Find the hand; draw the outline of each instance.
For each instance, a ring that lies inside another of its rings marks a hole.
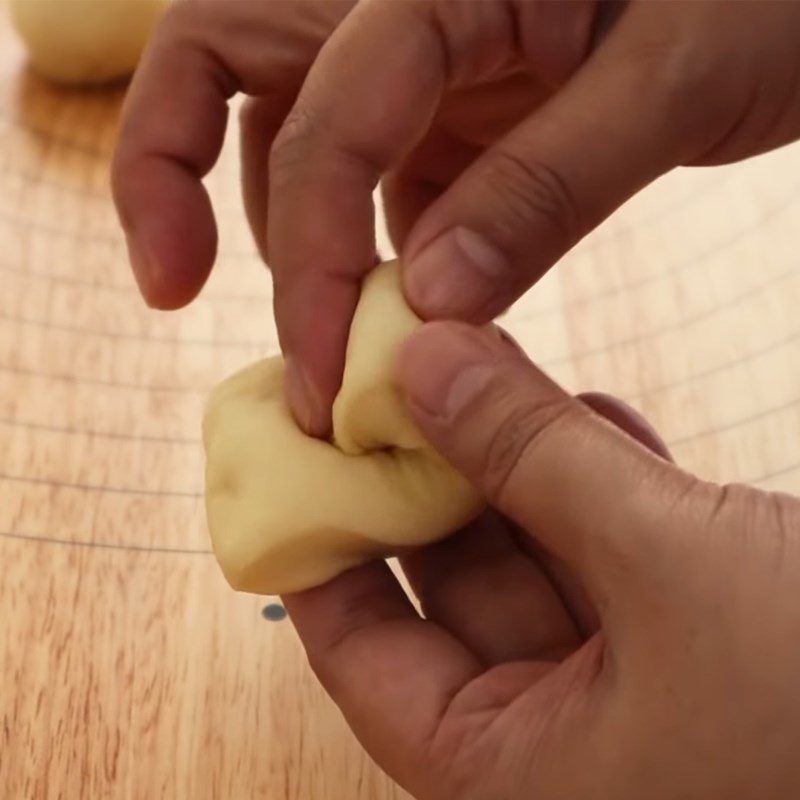
[[[142,289],[153,306],[174,307],[188,302],[199,290],[213,262],[216,238],[210,203],[199,181],[217,158],[225,127],[226,99],[239,90],[253,96],[243,116],[243,177],[248,218],[275,277],[275,310],[282,347],[289,360],[289,397],[300,423],[313,434],[325,433],[341,375],[347,332],[362,275],[375,261],[372,191],[383,176],[391,232],[404,261],[406,294],[423,318],[452,317],[480,323],[494,317],[537,280],[570,247],[638,189],[678,164],[718,164],[776,147],[800,135],[800,3],[714,2],[679,3],[512,0],[461,3],[364,0],[348,15],[352,2],[182,1],[168,13],[134,81],[124,116],[113,174],[115,194]]]
[[[266,191],[270,145],[293,103],[321,46],[356,0],[173,0],[152,38],[129,89],[124,106],[112,170],[112,186],[118,213],[126,234],[131,262],[142,293],[149,304],[160,309],[178,308],[190,302],[202,288],[216,256],[217,232],[210,199],[201,181],[219,157],[227,124],[229,99],[239,91],[251,96],[243,108],[241,123],[242,180],[246,207],[259,248],[266,247]]]
[[[429,323],[411,338],[401,360],[399,378],[417,422],[436,447],[484,491],[507,520],[492,511],[450,540],[422,550],[404,563],[426,615],[420,618],[385,564],[373,564],[346,573],[327,585],[284,599],[316,673],[376,762],[420,800],[510,800],[564,798],[588,800],[780,800],[800,795],[797,731],[800,727],[800,502],[788,496],[702,482],[652,452],[664,449],[647,425],[606,398],[573,399],[551,382],[513,347],[462,323]]]

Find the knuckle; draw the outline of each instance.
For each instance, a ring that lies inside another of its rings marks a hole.
[[[166,30],[177,31],[193,28],[197,23],[198,19],[205,11],[205,3],[201,0],[171,0],[164,11],[161,22],[161,27]]]
[[[165,12],[165,18],[181,23],[194,28],[198,22],[203,23],[218,19],[218,7],[214,0],[171,0]]]
[[[277,134],[270,149],[269,168],[272,181],[288,172],[290,172],[306,161],[319,127],[315,114],[303,105],[296,105],[288,114]]]
[[[704,39],[698,38],[696,27],[690,19],[680,21],[681,27],[674,29],[667,26],[649,36],[632,41],[626,54],[627,65],[635,71],[637,83],[643,96],[658,115],[670,121],[670,135],[661,148],[669,147],[670,161],[690,160],[712,145],[718,136],[734,124],[738,116],[750,82],[740,77],[732,67],[741,57],[721,43],[718,51],[709,52]]]
[[[769,503],[765,502],[767,495],[755,488],[739,483],[716,484],[689,474],[682,484],[678,484],[675,489],[680,493],[675,497],[670,498],[671,507],[682,511],[686,516],[697,521],[699,529],[718,532],[729,535],[741,532],[745,534],[754,530],[761,531],[767,526]]]
[[[581,66],[604,31],[613,24],[614,8],[603,8],[606,4],[584,3],[557,3],[547,4],[529,3],[523,0],[519,5],[519,46],[524,57],[533,67],[536,74],[550,89],[562,85]]]
[[[501,505],[505,495],[525,464],[530,463],[535,449],[539,447],[544,439],[550,437],[565,419],[579,412],[579,408],[566,396],[547,403],[527,403],[512,408],[505,416],[491,437],[486,452],[482,469],[484,486],[490,502]]]
[[[785,575],[791,563],[789,554],[796,551],[800,543],[800,510],[794,497],[777,492],[765,491],[749,485],[738,483],[717,484],[690,477],[687,490],[671,508],[679,511],[683,519],[688,520],[679,543],[686,544],[687,538],[693,550],[697,551],[698,543],[716,553],[723,542],[726,552],[738,559],[746,557],[750,569],[777,579]]]
[[[636,66],[647,82],[658,91],[668,96],[693,102],[698,95],[705,95],[708,85],[724,75],[729,66],[727,62],[721,63],[717,57],[708,53],[704,38],[698,38],[694,26],[690,25],[677,30],[666,30],[633,45]]]
[[[517,35],[516,12],[506,4],[499,2],[465,3],[461,0],[434,0],[427,4],[409,4],[410,8],[417,5],[427,18],[439,41],[449,84],[453,86],[469,85],[482,78],[493,77],[507,69],[509,58],[515,54],[517,49]]]
[[[750,488],[757,495],[752,499],[764,507],[765,527],[769,533],[767,541],[771,548],[770,553],[774,573],[780,574],[793,562],[788,557],[789,553],[796,552],[800,542],[800,510],[795,497],[777,492],[765,492]]]
[[[738,483],[727,483],[722,485],[706,484],[706,492],[707,524],[729,533],[738,531],[744,536],[755,536],[761,542],[768,542],[773,533],[777,538],[783,538],[789,530],[794,529],[795,517],[793,503],[786,504],[787,497],[779,493],[766,492],[749,485]]]
[[[583,227],[578,203],[568,182],[559,171],[542,160],[523,158],[509,149],[499,147],[490,153],[485,166],[485,183],[505,208],[515,233],[520,229],[529,229],[533,220],[542,219],[567,243],[577,240]]]

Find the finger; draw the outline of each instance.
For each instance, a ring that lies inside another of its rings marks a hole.
[[[640,19],[652,12],[633,5],[590,58],[550,100],[479,157],[447,191],[425,211],[409,235],[402,252],[405,291],[415,310],[425,318],[448,317],[483,323],[494,318],[526,290],[575,243],[640,188],[687,158],[705,132],[697,123],[693,86],[682,91],[659,58],[641,47]]]
[[[229,73],[205,51],[179,41],[180,15],[168,12],[146,51],[127,95],[112,170],[112,186],[117,210],[127,238],[130,261],[143,296],[151,306],[164,309],[180,307],[194,298],[204,284],[216,254],[217,232],[211,202],[201,180],[218,158],[227,121],[227,100],[236,88]]]
[[[284,597],[285,605],[302,641],[314,671],[367,751],[397,780],[409,787],[422,762],[420,750],[432,737],[453,696],[482,670],[480,663],[458,640],[434,623],[420,618],[386,564],[380,561],[350,571],[320,587]]]
[[[537,563],[547,577],[565,609],[569,614],[578,635],[582,640],[588,639],[600,630],[600,618],[596,608],[583,584],[574,571],[569,568],[565,562],[552,554],[541,545],[535,536],[535,532],[529,533],[517,528],[516,541],[521,550]]]
[[[217,236],[211,204],[201,181],[219,156],[227,120],[227,100],[238,91],[261,96],[296,92],[324,39],[350,7],[351,2],[336,0],[320,4],[254,3],[247,0],[202,3],[174,2],[155,33],[132,82],[123,113],[112,171],[114,198],[127,238],[131,261],[143,295],[150,304],[160,308],[174,308],[189,302],[205,282],[216,254]]]
[[[295,99],[292,95],[282,98],[277,96],[250,98],[242,105],[240,116],[240,140],[242,191],[245,210],[250,228],[262,258],[268,261],[267,244],[268,194],[269,180],[269,154],[274,139]]]
[[[619,601],[635,590],[648,597],[660,580],[666,580],[675,566],[680,535],[690,522],[684,517],[687,497],[697,495],[696,512],[705,498],[712,506],[715,494],[703,495],[701,483],[659,458],[560,389],[504,341],[489,332],[456,323],[432,323],[415,332],[401,354],[398,377],[416,421],[434,446],[486,494],[491,504],[538,538],[543,547],[565,563],[580,579],[601,615],[615,609],[623,614],[630,603]]]
[[[330,428],[330,408],[340,383],[349,326],[363,276],[375,263],[374,211],[372,195],[381,174],[398,161],[420,140],[435,111],[446,78],[441,43],[425,11],[427,3],[360,3],[329,40],[311,70],[295,106],[275,142],[271,156],[269,247],[275,282],[275,312],[282,348],[289,362],[287,378],[291,402],[300,423],[310,433],[323,434]]]
[[[449,90],[442,100],[434,122],[424,138],[396,169],[383,178],[382,187],[389,231],[395,250],[399,252],[407,235],[420,215],[475,159],[484,149],[506,133],[544,100],[548,93],[542,82],[526,72],[516,71],[497,80]]]
[[[388,231],[395,250],[399,252],[407,235],[420,215],[476,157],[481,149],[448,132],[440,126],[435,126],[403,161],[399,167],[385,176],[381,183]]]
[[[496,512],[488,511],[461,531],[445,540],[420,550],[403,560],[403,568],[420,602],[426,618],[440,625],[461,641],[488,666],[523,660],[559,660],[582,642],[573,621],[541,567],[518,546],[506,522]]]

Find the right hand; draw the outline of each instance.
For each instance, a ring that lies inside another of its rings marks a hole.
[[[716,164],[739,159],[784,144],[800,135],[800,2],[699,1],[682,3],[507,0],[472,2],[381,0],[344,1],[184,0],[173,5],[156,34],[133,83],[123,119],[113,173],[115,196],[140,284],[149,302],[160,307],[180,307],[198,292],[215,258],[216,234],[211,206],[200,181],[219,154],[226,123],[226,99],[239,90],[253,96],[243,122],[243,180],[249,220],[275,278],[275,312],[281,344],[288,361],[287,384],[294,413],[309,432],[323,435],[330,426],[330,408],[341,379],[348,330],[363,274],[375,264],[373,189],[385,175],[389,222],[404,264],[407,299],[424,318],[453,317],[478,323],[495,317],[532,284],[576,242],[642,186],[678,164]]]
[[[572,398],[497,336],[459,323],[430,323],[413,335],[402,356],[399,379],[418,425],[434,445],[483,492],[498,511],[487,514],[450,539],[415,552],[403,565],[425,613],[420,617],[386,564],[374,563],[348,572],[325,585],[284,599],[319,678],[366,749],[387,772],[421,800],[786,800],[800,796],[798,733],[800,725],[800,500],[743,486],[721,486],[698,480],[665,459],[663,446],[643,421],[610,400]]]

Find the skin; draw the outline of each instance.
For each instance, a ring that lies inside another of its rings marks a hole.
[[[217,242],[212,207],[200,181],[219,153],[227,117],[226,100],[238,91],[250,95],[242,115],[243,188],[250,226],[275,279],[275,314],[289,367],[289,399],[300,424],[313,435],[327,432],[360,279],[375,261],[372,192],[382,177],[390,231],[403,260],[406,297],[423,318],[465,321],[428,323],[410,340],[400,361],[398,379],[418,423],[437,448],[484,491],[494,509],[447,541],[417,553],[403,564],[426,614],[420,618],[385,565],[371,564],[285,602],[317,674],[374,760],[421,800],[495,800],[525,798],[787,798],[800,794],[796,744],[800,715],[800,603],[800,510],[797,499],[744,487],[707,484],[673,466],[653,429],[618,402],[605,396],[570,397],[528,362],[515,346],[465,324],[490,320],[535,282],[570,247],[638,189],[678,164],[723,164],[779,146],[800,136],[800,3],[736,2],[655,3],[443,2],[275,2],[184,0],[173,5],[151,43],[127,99],[113,171],[113,187],[137,279],[150,305],[177,308],[197,295],[213,264]]]
[[[672,465],[651,428],[616,400],[602,396],[571,398],[514,348],[484,331],[457,322],[429,323],[411,338],[401,358],[397,374],[417,423],[438,449],[484,491],[494,509],[449,540],[418,552],[403,565],[425,613],[419,616],[384,563],[367,565],[314,590],[284,598],[316,673],[371,756],[419,800],[508,800],[566,798],[589,800],[725,800],[774,800],[797,796],[800,786],[796,747],[800,710],[797,676],[800,672],[800,503],[794,497],[704,482]]]
[[[289,401],[302,427],[316,436],[329,432],[331,403],[340,383],[347,333],[363,275],[375,262],[373,191],[382,177],[391,233],[402,258],[407,298],[422,317],[487,322],[508,306],[582,237],[636,191],[677,164],[720,164],[775,148],[800,135],[800,3],[725,1],[598,3],[537,0],[427,1],[394,0],[273,2],[245,0],[177,0],[156,33],[130,90],[111,177],[137,278],[149,304],[169,309],[188,303],[202,287],[216,256],[216,232],[211,204],[200,182],[219,154],[227,118],[227,99],[239,91],[251,96],[242,116],[243,187],[250,224],[274,276],[276,320],[283,350],[289,360]]]

